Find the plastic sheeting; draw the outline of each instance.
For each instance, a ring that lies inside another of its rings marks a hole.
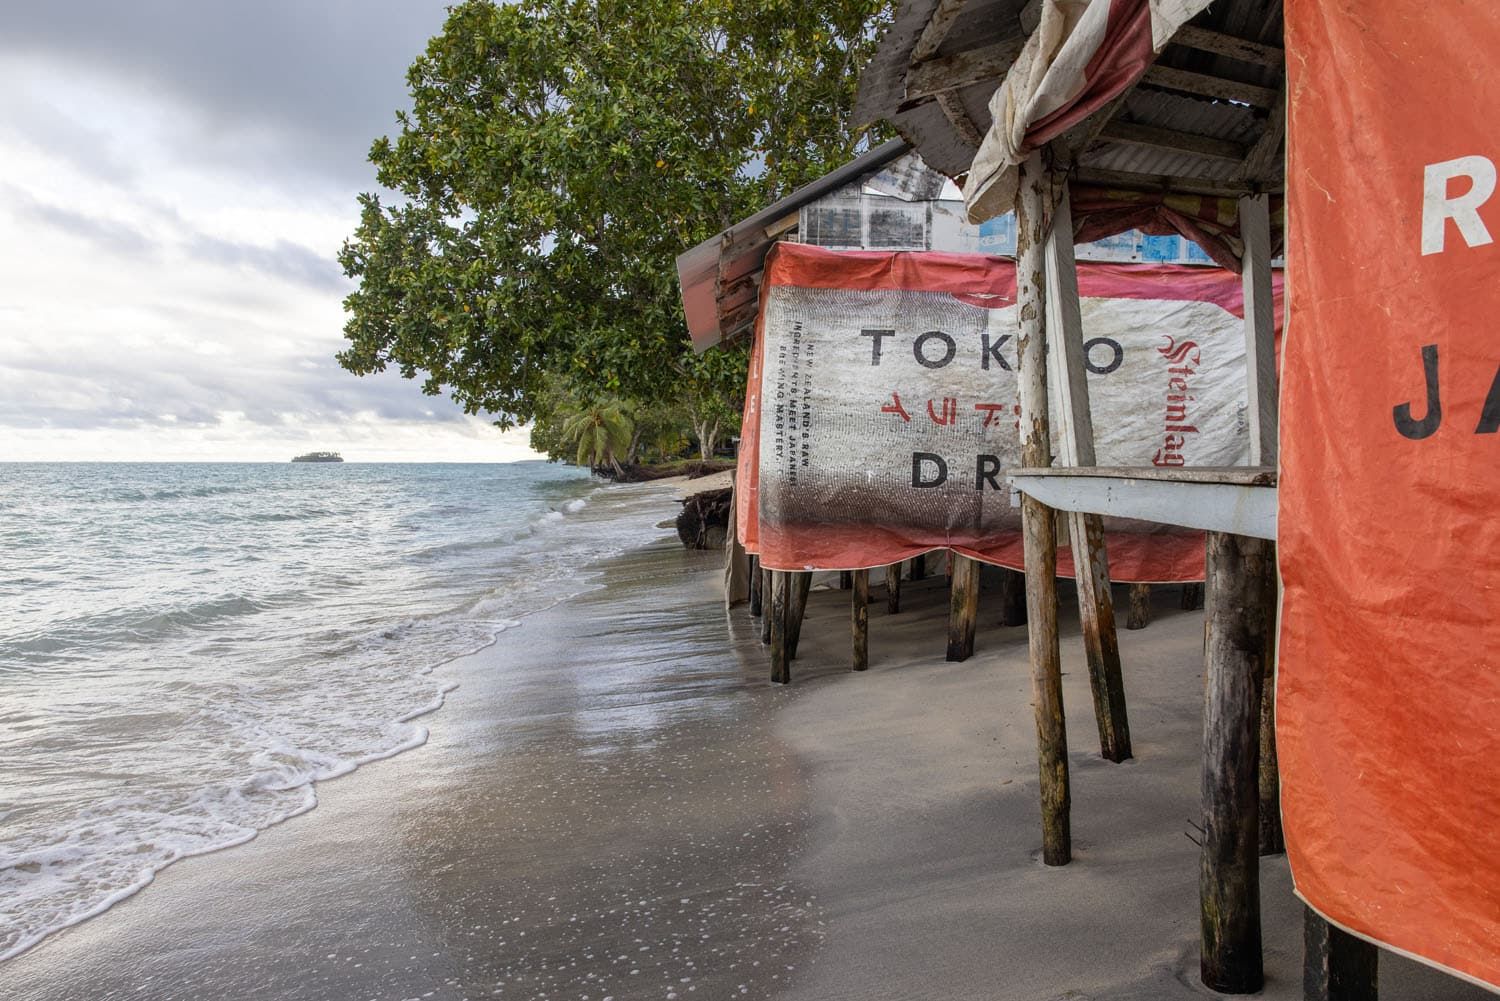
[[[1296,891],[1318,912],[1345,929],[1497,989],[1500,984],[1500,517],[1500,340],[1495,319],[1500,309],[1500,201],[1493,199],[1500,142],[1494,110],[1500,106],[1500,6],[1490,1],[1434,5],[1420,0],[1287,0],[1291,321],[1283,365],[1279,559],[1284,585],[1277,707],[1284,829]]]
[[[936,548],[948,548],[1000,566],[1024,567],[1019,513],[1002,471],[1021,464],[1017,420],[1015,264],[1001,257],[906,252],[832,252],[804,245],[780,244],[768,259],[742,432],[737,517],[740,538],[771,569],[854,569],[888,564]],[[1099,465],[1205,466],[1242,464],[1248,460],[1242,284],[1238,276],[1216,269],[1171,266],[1080,264],[1078,272],[1097,457]],[[1111,519],[1106,522],[1112,578],[1123,581],[1178,581],[1203,579],[1202,533]],[[1074,573],[1066,547],[1059,554],[1059,574]]]

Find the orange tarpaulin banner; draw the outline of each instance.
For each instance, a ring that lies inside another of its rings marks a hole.
[[[1500,3],[1413,0],[1287,0],[1289,251],[1292,311],[1283,365],[1279,553],[1284,589],[1277,703],[1283,822],[1297,893],[1335,925],[1491,987],[1500,985],[1500,435],[1500,246],[1500,198],[1496,198],[1500,95]]]
[[[737,518],[738,539],[770,569],[852,569],[885,565],[941,547],[1012,569],[1024,567],[1019,513],[1002,471],[1020,465],[1015,346],[1017,323],[1015,264],[1005,258],[923,252],[840,252],[783,243],[767,258],[742,431]],[[1216,268],[1086,264],[1077,269],[1098,465],[1214,466],[1248,460],[1242,282],[1238,276]],[[1106,518],[1111,577],[1122,582],[1202,580],[1204,551],[1201,532]],[[1072,556],[1065,545],[1059,551],[1059,574],[1073,575]]]

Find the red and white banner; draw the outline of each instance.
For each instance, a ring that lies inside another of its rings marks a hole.
[[[1283,823],[1297,892],[1331,923],[1500,990],[1500,435],[1500,216],[1497,180],[1500,144],[1494,109],[1500,105],[1500,3],[1432,3],[1422,0],[1287,0],[1289,260],[1294,290],[1282,381],[1279,557],[1284,586],[1277,699]]]
[[[740,539],[772,569],[849,569],[884,565],[940,547],[1019,570],[1023,565],[1019,512],[1002,471],[1020,465],[1017,419],[1015,264],[1006,258],[914,252],[832,252],[804,245],[780,244],[767,260],[742,433],[737,518]],[[1097,458],[1099,465],[1205,466],[1241,464],[1249,459],[1241,278],[1218,269],[1166,266],[1080,264],[1078,274]],[[1111,576],[1119,581],[1175,581],[1203,579],[1202,534],[1137,522],[1107,521]],[[1073,574],[1067,547],[1059,553],[1059,573]]]

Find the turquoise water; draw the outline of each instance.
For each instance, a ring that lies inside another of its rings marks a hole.
[[[443,702],[445,684],[432,668],[487,644],[526,614],[588,586],[579,569],[591,560],[661,535],[653,526],[673,510],[661,488],[602,486],[574,468],[532,462],[497,465],[225,464],[0,464],[0,960],[134,892],[176,858],[227,847],[316,805],[314,783],[424,742],[420,717]]]

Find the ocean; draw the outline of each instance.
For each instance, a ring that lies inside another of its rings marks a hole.
[[[663,486],[604,486],[578,469],[538,462],[487,465],[375,464],[0,464],[0,959],[8,958],[146,886],[157,872],[179,858],[232,846],[317,805],[315,784],[424,743],[422,717],[440,707],[450,687],[437,667],[486,645],[532,612],[590,587],[586,564],[666,534],[655,526],[674,510]]]

